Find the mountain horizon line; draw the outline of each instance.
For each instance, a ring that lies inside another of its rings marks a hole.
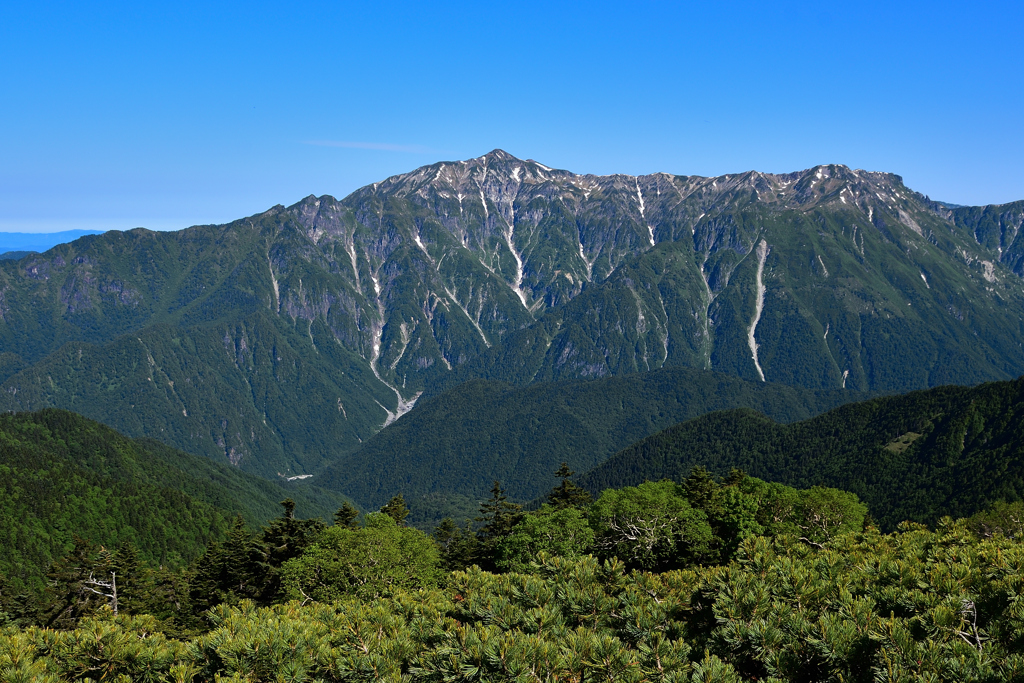
[[[679,174],[662,171],[638,174],[618,173],[603,174],[583,173],[548,166],[532,158],[520,158],[500,148],[496,148],[485,154],[463,160],[442,160],[418,167],[411,172],[396,174],[377,182],[365,184],[340,197],[341,200],[369,188],[382,185],[396,178],[412,174],[420,170],[442,165],[468,164],[475,161],[486,160],[531,163],[555,173],[584,177],[603,178],[625,177],[630,178],[647,178],[659,176],[693,179],[719,180],[754,175],[782,178],[800,178],[824,168],[833,168],[845,170],[855,174],[883,175],[899,183],[903,183],[903,175],[889,171],[871,171],[860,168],[854,168],[842,163],[827,163],[817,164],[804,169],[781,173],[771,173],[753,169],[716,175]],[[38,237],[75,234],[79,236],[115,231],[126,232],[139,229],[154,232],[176,232],[203,225],[212,225],[216,223],[196,223],[181,228],[162,230],[140,226],[123,230],[115,228],[106,231],[76,229],[34,232],[0,230],[0,234],[7,238],[11,236]],[[1001,207],[1021,200],[977,204],[959,204],[931,198],[928,194],[920,193],[927,199],[948,208],[978,207]],[[310,198],[319,199],[327,197],[338,199],[337,195],[327,192],[319,195],[311,193],[290,204],[276,203],[264,210],[249,215],[256,216],[277,208],[291,208]]]

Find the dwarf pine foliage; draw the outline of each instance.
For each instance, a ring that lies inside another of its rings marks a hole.
[[[451,573],[437,587],[395,590],[385,597],[365,599],[353,594],[329,602],[297,601],[261,606],[249,600],[216,606],[205,613],[207,631],[188,637],[169,637],[152,616],[115,615],[107,608],[66,631],[35,627],[0,631],[0,681],[491,681],[717,681],[1024,681],[1024,545],[1003,535],[981,538],[964,523],[946,520],[934,531],[910,523],[888,536],[873,529],[841,534],[815,546],[788,534],[772,538],[753,536],[741,541],[735,560],[725,566],[698,566],[659,573],[630,569],[620,559],[562,558],[541,553],[523,573],[492,574],[476,567]]]

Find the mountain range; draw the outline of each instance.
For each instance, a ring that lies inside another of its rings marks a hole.
[[[750,172],[711,178],[665,174],[593,176],[558,170],[496,150],[477,159],[438,163],[367,186],[340,200],[315,196],[225,225],[197,226],[169,234],[138,230],[89,236],[36,255],[0,262],[0,411],[61,407],[109,424],[132,437],[147,436],[266,477],[315,477],[355,458],[372,437],[418,405],[472,379],[517,385],[615,377],[667,368],[719,371],[753,383],[778,383],[809,391],[889,392],[1008,379],[1024,373],[1024,202],[984,207],[950,207],[911,190],[895,175],[828,165],[783,175]]]

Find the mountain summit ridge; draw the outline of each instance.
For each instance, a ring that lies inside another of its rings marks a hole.
[[[309,474],[340,452],[349,452],[414,406],[418,396],[436,394],[453,383],[479,377],[514,383],[600,377],[675,366],[720,370],[743,378],[809,388],[890,391],[1015,377],[1024,371],[1024,240],[1019,233],[1024,204],[948,209],[905,187],[899,175],[826,165],[782,175],[753,171],[710,178],[670,174],[582,176],[496,150],[476,159],[432,164],[361,188],[342,199],[313,196],[223,225],[196,226],[176,233],[133,231],[88,237],[16,263],[0,263],[0,409],[67,408],[108,423],[131,436],[151,436],[273,476]]]

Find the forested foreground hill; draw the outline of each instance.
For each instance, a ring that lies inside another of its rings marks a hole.
[[[329,516],[340,502],[335,495],[304,487],[279,485],[151,441],[134,441],[103,425],[66,411],[51,409],[38,412],[0,415],[0,574],[16,586],[38,580],[49,566],[72,547],[75,535],[111,549],[128,542],[138,549],[141,558],[154,564],[181,567],[201,554],[207,543],[224,535],[229,517],[239,513],[251,524],[259,524],[279,514],[279,501],[290,496],[301,500],[304,512]]]
[[[519,387],[502,382],[473,380],[420,403],[415,410],[368,441],[359,451],[331,465],[314,479],[319,485],[340,491],[371,507],[379,507],[396,493],[402,493],[416,511],[424,504],[443,509],[445,500],[455,505],[446,514],[455,515],[459,499],[467,499],[472,510],[497,478],[514,500],[532,500],[558,483],[554,473],[562,461],[577,471],[587,471],[623,447],[680,421],[723,408],[750,407],[784,423],[804,419],[846,402],[865,398],[862,393],[840,390],[808,390],[777,384],[747,381],[728,374],[683,368],[665,368],[653,371],[593,380],[572,380]]]
[[[1024,500],[1024,377],[1014,381],[990,383],[971,388],[950,386],[845,405],[808,420],[784,426],[750,409],[716,412],[684,422],[625,449],[580,478],[581,485],[593,491],[664,478],[678,479],[698,464],[720,474],[736,466],[757,477],[801,487],[823,484],[857,493],[881,524],[890,529],[903,520],[932,522],[944,515],[967,516],[998,501]]]

